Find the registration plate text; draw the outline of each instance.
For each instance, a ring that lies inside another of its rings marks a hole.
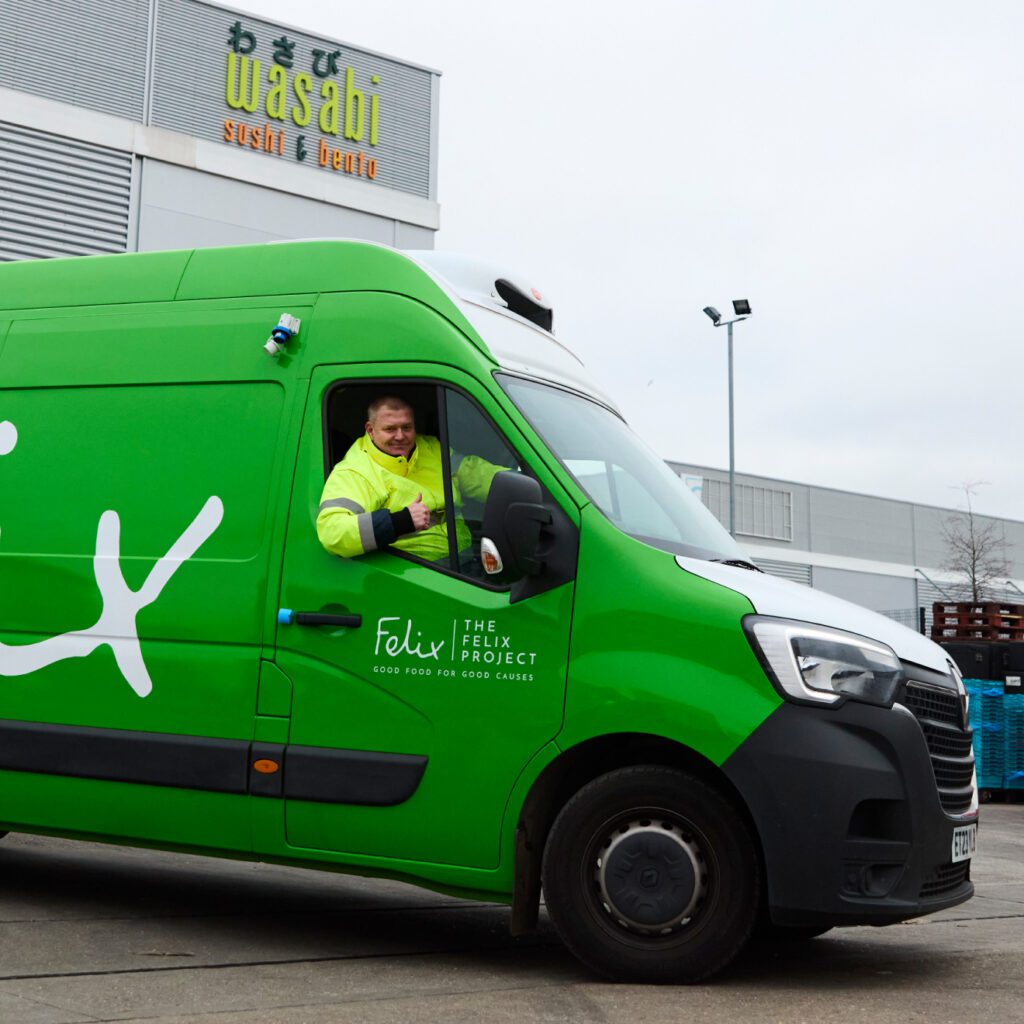
[[[952,837],[952,855],[951,859],[953,863],[970,859],[974,854],[976,849],[977,829],[977,823],[966,826],[958,827],[954,829]]]

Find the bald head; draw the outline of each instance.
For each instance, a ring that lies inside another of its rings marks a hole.
[[[416,433],[413,410],[410,404],[397,396],[385,395],[374,400],[368,408],[367,414],[366,433],[377,448],[388,455],[410,457],[416,442]]]

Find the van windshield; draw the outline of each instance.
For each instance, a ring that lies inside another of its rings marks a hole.
[[[505,391],[599,510],[620,530],[639,540],[672,553],[704,559],[746,561],[746,556],[719,522],[674,472],[615,414],[602,405],[562,389],[503,374],[497,377]]]

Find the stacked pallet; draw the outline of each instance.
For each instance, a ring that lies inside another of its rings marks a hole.
[[[941,642],[970,641],[1009,642],[1024,642],[1024,604],[1014,604],[1002,602],[936,602],[933,607],[932,639]]]

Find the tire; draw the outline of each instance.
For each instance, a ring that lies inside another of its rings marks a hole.
[[[571,798],[555,820],[548,837],[543,858],[542,883],[549,914],[565,945],[589,968],[610,979],[649,982],[697,982],[728,965],[749,940],[757,917],[761,879],[754,841],[746,822],[723,795],[696,777],[662,766],[636,766],[613,771],[590,782]]]

